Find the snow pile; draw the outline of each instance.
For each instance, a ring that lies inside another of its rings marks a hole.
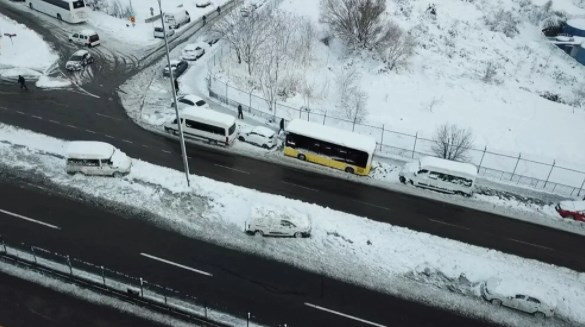
[[[585,274],[559,267],[402,228],[306,203],[214,181],[205,177],[192,176],[192,187],[188,189],[181,172],[135,160],[131,173],[123,179],[104,178],[66,175],[63,156],[66,142],[3,125],[0,138],[5,140],[0,146],[0,163],[9,171],[19,170],[21,174],[32,174],[44,181],[48,179],[57,187],[65,188],[84,197],[94,197],[113,206],[130,206],[149,213],[135,217],[148,217],[156,223],[189,236],[282,261],[301,268],[321,273],[412,300],[416,300],[498,322],[516,326],[559,325],[566,321],[585,324],[585,311],[578,309],[585,299]],[[557,302],[557,319],[544,321],[508,310],[495,308],[479,298],[479,283],[493,277],[499,278],[520,277],[531,284],[539,287]],[[290,208],[309,215],[313,224],[311,239],[279,239],[252,237],[243,233],[243,226],[253,206],[262,202],[281,209]],[[10,143],[25,145],[17,147]]]
[[[28,79],[38,79],[58,58],[54,51],[46,44],[40,36],[22,24],[8,18],[0,14],[0,79],[16,79],[18,75],[22,75]],[[4,34],[17,34],[11,38]]]

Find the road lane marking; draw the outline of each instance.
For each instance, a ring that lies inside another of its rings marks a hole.
[[[43,117],[35,115],[32,115],[32,117],[40,120],[43,120]]]
[[[382,206],[381,206],[364,201],[358,200],[354,200],[365,205],[389,211],[392,209]]]
[[[49,120],[49,122],[60,125],[62,124],[58,121],[54,120]]]
[[[149,148],[149,146],[144,144],[140,145],[145,148]]]
[[[23,115],[25,115],[25,113],[21,111],[16,110],[17,113]]]
[[[114,139],[114,137],[110,135],[106,134],[103,135],[108,138]]]
[[[346,314],[330,309],[313,304],[306,302],[304,304],[309,307],[337,315],[367,324],[374,326],[381,327],[385,327],[387,326],[381,324],[370,321],[357,317]]]
[[[97,113],[95,114],[101,117],[110,119],[118,121],[122,120],[121,119],[107,115],[99,113]]]
[[[553,249],[549,247],[544,246],[532,243],[519,240],[511,238],[507,238],[511,241],[522,244],[535,247],[542,249],[553,251],[555,249]]]
[[[211,277],[213,277],[214,276],[210,273],[190,267],[161,258],[145,253],[140,253],[142,256],[171,265],[184,269],[195,272],[196,273]]]
[[[133,144],[133,142],[129,140],[125,139],[124,139],[121,141],[131,144]]]
[[[250,173],[246,171],[241,170],[233,168],[218,164],[214,164],[215,166],[223,168],[237,172],[245,174],[250,175]]]
[[[161,151],[166,153],[171,154],[172,152],[167,150],[161,149]]]
[[[39,224],[51,228],[60,230],[61,228],[57,226],[44,222],[37,220],[18,214],[8,211],[0,209],[0,212],[5,214],[8,215],[21,219],[31,222]]]
[[[432,222],[449,226],[461,229],[467,230],[471,230],[470,228],[463,226],[459,226],[461,225],[454,224],[439,220],[431,219],[427,219]]]
[[[66,126],[70,127],[71,128],[77,129],[77,127],[73,125],[67,124]]]
[[[319,190],[314,188],[308,187],[294,183],[286,181],[280,181],[283,183],[294,186],[300,188],[315,192],[319,192]]]
[[[85,129],[85,131],[90,133],[93,134],[97,134],[95,131],[87,129]]]

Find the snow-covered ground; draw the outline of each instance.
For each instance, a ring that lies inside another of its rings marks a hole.
[[[19,23],[0,14],[0,79],[15,81],[20,74],[28,80],[37,80],[37,87],[45,88],[54,87],[65,87],[70,85],[70,82],[62,80],[53,80],[45,75],[53,66],[58,59],[58,56],[52,48],[36,33],[24,25]],[[11,38],[4,34],[16,35]]]
[[[324,274],[370,288],[513,326],[541,326],[585,324],[585,311],[578,309],[585,298],[585,274],[551,265],[465,244],[339,212],[327,208],[214,181],[207,178],[192,175],[192,188],[186,187],[183,173],[135,160],[131,174],[122,179],[70,176],[65,173],[64,150],[67,142],[23,130],[3,125],[0,129],[0,164],[17,173],[48,180],[56,187],[64,188],[83,197],[96,198],[113,206],[130,206],[153,212],[156,223],[189,236],[286,262],[294,266]],[[542,321],[510,310],[493,307],[479,297],[479,284],[491,277],[519,278],[536,286],[557,304],[556,319]],[[243,233],[243,226],[253,206],[258,203],[269,203],[276,208],[291,208],[309,215],[312,221],[312,237],[308,239],[277,239],[252,237]],[[88,183],[95,187],[88,188]]]
[[[541,22],[533,18],[540,13],[545,19],[552,11],[542,14],[540,8],[546,1],[499,1],[481,0],[471,1],[449,0],[436,2],[436,16],[427,12],[429,2],[406,0],[395,1],[387,0],[387,18],[402,27],[416,43],[415,52],[406,66],[396,71],[387,71],[381,61],[368,54],[357,54],[347,50],[340,40],[334,39],[328,47],[322,42],[316,41],[308,66],[281,74],[291,76],[287,97],[278,99],[285,104],[296,108],[308,105],[302,89],[308,87],[312,90],[310,105],[312,113],[327,113],[328,117],[334,116],[347,118],[337,105],[340,96],[336,81],[345,72],[354,69],[361,75],[357,83],[367,95],[367,113],[364,122],[377,127],[384,125],[386,129],[430,139],[438,126],[447,122],[472,130],[475,148],[505,154],[515,158],[520,153],[524,158],[561,166],[585,171],[585,153],[579,150],[585,137],[585,109],[571,105],[583,102],[578,90],[583,88],[585,68],[548,41],[541,33]],[[228,53],[212,70],[213,76],[243,90],[249,89],[246,67],[235,64],[234,55]],[[327,34],[324,25],[319,22],[319,1],[305,0],[284,0],[279,9],[312,21],[321,37]],[[508,11],[518,22],[518,35],[509,38],[504,33],[491,31],[486,21],[496,17],[500,9]],[[583,5],[571,0],[554,0],[552,10],[563,10],[568,17],[585,15]],[[522,162],[516,173],[544,179],[548,170],[546,166]],[[493,168],[510,171],[514,168],[515,160],[487,155],[483,163]],[[551,177],[562,183],[579,187],[585,176],[556,170]],[[412,149],[414,139],[386,133],[384,143],[401,148]],[[549,101],[540,96],[547,92],[558,94],[566,104]],[[264,100],[253,101],[254,106],[268,112]],[[328,124],[349,127],[334,119],[328,119]],[[244,91],[239,102],[248,104],[248,95]],[[475,163],[479,162],[481,155],[479,151],[472,158]],[[485,78],[489,66],[493,71],[493,77]],[[378,131],[369,130],[375,137],[381,139]],[[258,87],[252,94],[263,96]],[[223,83],[218,89],[225,90]]]

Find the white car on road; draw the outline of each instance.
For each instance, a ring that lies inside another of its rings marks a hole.
[[[484,299],[495,305],[501,305],[531,314],[541,318],[554,316],[554,306],[553,299],[540,292],[539,285],[535,285],[527,284],[522,281],[509,279],[503,280],[496,278],[492,278],[481,284],[481,294]]]
[[[204,100],[199,97],[195,95],[190,94],[186,94],[177,98],[177,102],[180,110],[181,110],[187,107],[192,107],[210,109],[209,105]],[[174,107],[174,102],[171,102],[171,107]]]
[[[278,208],[267,206],[255,206],[252,210],[249,220],[245,224],[245,231],[250,234],[254,234],[262,236],[286,236],[299,238],[304,237],[309,237],[311,233],[311,224],[308,215],[297,211],[291,208]]]
[[[190,44],[186,45],[182,51],[182,53],[181,58],[184,60],[188,60],[193,61],[198,59],[204,55],[206,51],[205,51],[208,46],[207,44],[202,42],[197,42],[199,43]]]
[[[256,145],[266,149],[274,148],[277,144],[276,132],[269,128],[262,126],[257,126],[247,130],[243,128],[240,135],[238,138],[241,141]]]

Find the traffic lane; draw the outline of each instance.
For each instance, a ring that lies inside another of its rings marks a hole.
[[[13,327],[38,326],[72,327],[83,326],[91,327],[110,326],[162,326],[150,320],[143,320],[137,317],[110,307],[91,303],[28,281],[2,273],[0,273],[0,325]]]
[[[458,322],[468,325],[477,325],[473,320],[419,304],[406,301],[300,270],[284,264],[226,249],[192,239],[145,224],[138,219],[118,216],[109,212],[54,195],[46,196],[46,191],[38,188],[19,187],[3,184],[1,197],[3,205],[10,204],[10,210],[31,215],[36,219],[56,225],[61,228],[58,235],[44,232],[44,226],[32,223],[27,229],[17,226],[29,222],[3,217],[1,228],[8,242],[25,242],[115,269],[156,282],[217,303],[231,312],[253,312],[257,317],[274,323],[285,322],[300,326],[312,325],[327,326],[334,322],[338,326],[355,326],[355,320],[336,314],[328,313],[306,306],[304,302],[313,303],[361,319],[390,322],[397,318],[404,319],[405,325],[422,324],[427,318],[418,321],[421,317],[436,316],[433,320],[447,324]],[[185,269],[151,260],[138,254],[145,253],[212,273],[212,277],[199,274]],[[33,211],[25,199],[35,199]]]

